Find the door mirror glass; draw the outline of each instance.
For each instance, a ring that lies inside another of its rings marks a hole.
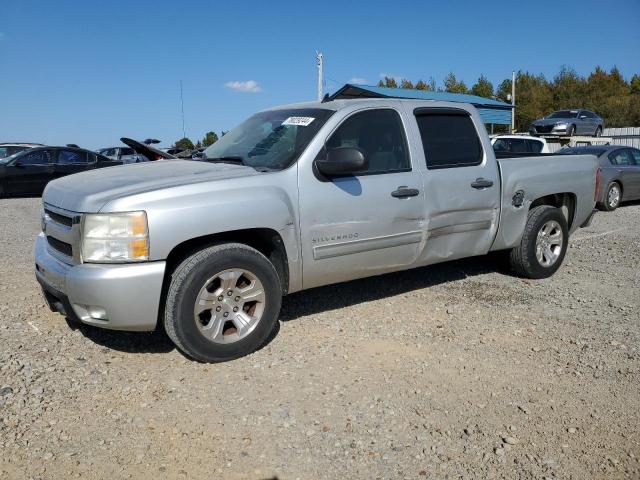
[[[353,147],[339,147],[329,150],[325,159],[316,159],[316,166],[321,173],[328,176],[339,175],[347,175],[362,172],[368,170],[368,162],[363,153],[360,149]]]

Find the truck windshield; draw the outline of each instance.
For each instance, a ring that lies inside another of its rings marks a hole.
[[[561,110],[563,111],[558,111],[551,114],[546,118],[577,118],[578,114],[578,110]]]
[[[268,170],[282,170],[294,163],[321,127],[332,114],[333,110],[319,109],[285,109],[262,112],[254,115],[227,133],[219,140],[207,148],[202,159],[210,161],[223,161],[239,163],[259,169]]]

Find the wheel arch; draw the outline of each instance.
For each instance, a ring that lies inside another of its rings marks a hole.
[[[530,210],[538,206],[545,205],[552,206],[560,209],[566,219],[569,230],[571,230],[574,220],[576,208],[577,198],[575,194],[570,192],[565,192],[561,193],[551,194],[537,198],[531,202],[529,209]]]
[[[205,235],[187,240],[175,246],[167,256],[163,292],[167,289],[172,273],[184,259],[197,251],[216,244],[227,243],[239,243],[254,248],[268,258],[274,266],[280,279],[283,293],[288,293],[290,273],[287,254],[283,239],[276,230],[268,228],[250,228]]]

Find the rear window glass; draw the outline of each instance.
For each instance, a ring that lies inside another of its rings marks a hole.
[[[418,111],[416,118],[419,128],[428,169],[452,168],[479,165],[482,161],[482,150],[479,137],[471,118],[465,114],[429,113],[421,115]]]
[[[57,164],[72,164],[87,163],[88,160],[86,152],[76,151],[62,150],[58,152]]]

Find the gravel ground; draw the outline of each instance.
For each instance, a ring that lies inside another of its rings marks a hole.
[[[640,299],[640,205],[625,206],[612,214],[598,213],[592,226],[575,234],[563,268],[550,280],[532,281],[513,278],[493,255],[297,293],[285,299],[279,331],[264,348],[252,355],[226,364],[207,365],[189,361],[174,349],[164,335],[111,332],[71,324],[45,307],[33,274],[32,243],[39,229],[39,199],[13,199],[0,201],[0,478],[227,478],[231,479],[400,478],[640,478]]]

